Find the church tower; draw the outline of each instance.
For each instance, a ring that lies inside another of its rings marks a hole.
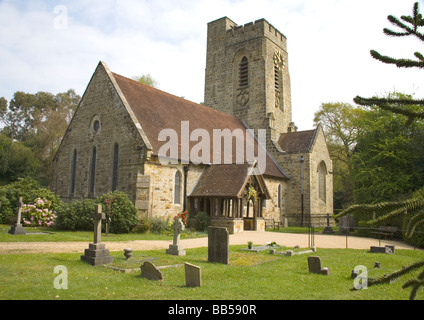
[[[267,136],[275,143],[281,134],[296,131],[292,119],[290,81],[288,66],[287,38],[264,19],[259,20],[239,26],[226,17],[208,23],[207,54],[205,84],[205,105],[234,116],[245,121],[250,129],[267,129]]]

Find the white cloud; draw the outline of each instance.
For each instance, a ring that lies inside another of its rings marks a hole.
[[[394,89],[410,93],[418,90],[418,96],[424,96],[420,81],[422,77],[420,69],[406,70],[384,65],[369,56],[369,49],[375,49],[381,53],[399,57],[410,57],[423,45],[416,40],[390,39],[381,32],[384,27],[390,27],[387,15],[411,14],[413,1],[383,0],[261,0],[209,0],[189,1],[91,0],[41,1],[5,0],[0,2],[0,68],[2,75],[0,82],[0,95],[10,99],[15,91],[35,92],[40,91],[61,92],[74,88],[82,94],[99,60],[105,61],[113,71],[129,77],[149,73],[160,83],[160,89],[197,102],[203,101],[207,22],[226,16],[240,25],[264,18],[287,36],[292,90],[293,114],[294,120],[300,129],[312,128],[313,114],[323,102],[337,101],[352,102],[353,96],[383,94]],[[68,28],[60,31],[54,27],[55,15],[53,10],[58,4],[67,7]],[[424,1],[420,0],[421,8],[424,12]]]

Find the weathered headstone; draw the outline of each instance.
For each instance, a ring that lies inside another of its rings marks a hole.
[[[395,246],[386,245],[385,247],[375,246],[371,246],[370,249],[370,253],[383,253],[390,254],[394,253],[395,249]]]
[[[173,231],[174,235],[173,240],[173,244],[168,246],[170,247],[166,250],[167,255],[168,254],[180,256],[185,256],[186,254],[185,250],[183,250],[183,247],[179,244],[180,236],[181,232],[185,229],[184,223],[182,222],[180,218],[176,218],[171,227]]]
[[[356,228],[356,223],[353,217],[354,216],[348,215],[340,218],[339,225],[339,233],[342,234],[348,234]]]
[[[85,255],[81,256],[81,260],[90,264],[94,266],[99,265],[107,264],[113,262],[113,257],[109,255],[109,250],[105,249],[105,244],[101,243],[101,220],[105,220],[105,215],[102,211],[102,206],[99,204],[96,209],[96,211],[93,215],[94,223],[94,242],[91,244],[89,244],[89,249],[85,249]]]
[[[14,235],[25,235],[26,233],[21,223],[21,215],[23,204],[22,197],[19,197],[17,204],[18,208],[17,215],[17,222],[14,224],[12,226],[8,233]]]
[[[185,272],[186,286],[189,287],[200,287],[202,283],[201,278],[201,268],[197,266],[187,263],[185,263]]]
[[[225,264],[229,264],[229,233],[226,227],[219,227],[210,226],[208,229],[208,262],[217,262]]]
[[[322,268],[321,266],[321,262],[320,257],[316,256],[309,256],[308,258],[308,262],[309,272],[313,273],[326,275],[330,275],[330,270],[327,268],[326,267]]]
[[[157,269],[155,265],[151,262],[150,261],[146,261],[140,266],[141,272],[141,276],[150,280],[163,280],[163,276],[160,270]]]

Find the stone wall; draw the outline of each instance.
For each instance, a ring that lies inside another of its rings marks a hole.
[[[273,129],[269,132],[275,140],[279,133],[286,132],[292,121],[290,79],[288,68],[288,59],[286,37],[264,19],[240,26],[226,17],[209,23],[208,28],[207,55],[205,85],[205,105],[235,116],[244,120],[251,129]],[[276,98],[274,66],[274,54],[279,51],[283,57],[285,65],[281,72],[280,104],[276,108]],[[245,55],[248,60],[248,75],[249,83],[247,87],[240,87],[239,82],[240,62]]]
[[[51,189],[66,201],[85,198],[94,198],[112,190],[113,163],[115,144],[119,145],[118,161],[117,190],[125,192],[130,196],[131,200],[135,201],[135,194],[137,178],[142,171],[145,151],[144,144],[138,133],[136,128],[111,82],[107,72],[102,64],[99,64],[87,88],[64,137],[54,160],[54,174]],[[97,154],[95,168],[94,192],[90,192],[90,173],[92,166],[92,155],[94,146]],[[71,174],[74,149],[77,153],[77,159],[75,175],[75,191],[71,193]]]

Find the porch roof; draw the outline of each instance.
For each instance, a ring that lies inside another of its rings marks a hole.
[[[211,165],[205,170],[199,178],[197,183],[189,195],[189,197],[222,197],[231,198],[242,197],[250,176],[254,176],[259,185],[260,190],[257,190],[259,194],[264,194],[266,198],[269,198],[269,193],[262,175],[260,175],[254,165],[252,166],[248,164],[222,164],[220,165]]]

